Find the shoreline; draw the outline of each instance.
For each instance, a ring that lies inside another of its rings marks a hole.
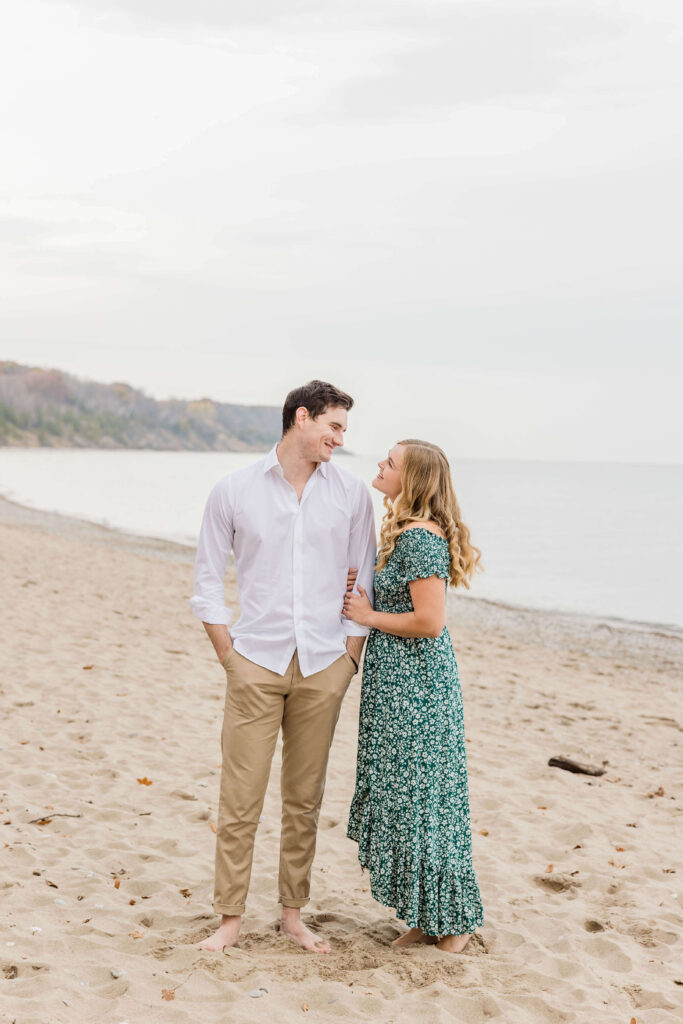
[[[548,466],[557,465],[576,465],[602,467],[613,466],[641,468],[662,468],[683,469],[683,461],[643,461],[590,459],[570,459],[512,458],[478,455],[480,456],[464,456],[450,459],[451,465],[464,462],[518,463]],[[122,446],[116,447],[89,445],[37,445],[0,443],[0,450],[41,450],[46,451],[59,450],[88,451],[93,450],[103,452],[113,451],[199,453],[237,454],[244,453],[244,449],[159,448]],[[376,453],[358,452],[345,447],[334,456],[355,456],[372,460],[376,459]],[[265,448],[251,448],[245,450],[249,454],[266,454],[272,446]]]
[[[153,552],[182,561],[194,561],[195,545],[153,535],[140,534],[74,516],[22,504],[0,494],[0,521],[17,525],[28,525],[51,532],[100,540],[106,543],[117,543],[135,550]],[[632,632],[683,641],[683,628],[672,624],[632,620],[621,617],[520,605],[450,590],[449,601],[471,602],[505,612],[546,618],[550,622],[590,629],[601,628],[617,632]]]

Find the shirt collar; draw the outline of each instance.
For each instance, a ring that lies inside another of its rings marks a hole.
[[[264,461],[264,474],[276,467],[282,474],[282,470],[277,455],[277,444],[275,444],[266,457]]]
[[[281,476],[282,474],[282,469],[277,454],[277,444],[275,444],[264,459],[264,474],[273,469],[277,469]],[[320,472],[324,479],[327,477],[328,464],[324,462],[318,463],[316,471]]]

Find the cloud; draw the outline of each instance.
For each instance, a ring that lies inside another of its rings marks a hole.
[[[376,57],[374,68],[338,86],[318,114],[319,119],[334,117],[359,121],[441,119],[450,111],[477,104],[500,102],[505,105],[531,101],[535,104],[562,93],[583,68],[587,50],[614,42],[626,29],[626,19],[580,4],[523,4],[467,2],[444,6],[428,6],[418,27]]]
[[[0,215],[0,244],[4,243],[11,246],[22,246],[34,243],[68,242],[82,236],[109,235],[112,231],[112,224],[106,221],[88,220],[42,220],[35,218]]]
[[[499,100],[512,101],[553,95],[569,81],[585,48],[611,41],[621,34],[630,20],[626,14],[582,0],[556,0],[551,6],[539,0],[413,0],[288,0],[238,0],[228,3],[218,0],[127,0],[72,0],[85,23],[105,28],[175,35],[187,41],[187,33],[203,36],[245,32],[259,37],[260,47],[305,52],[320,59],[323,82],[331,67],[339,73],[328,97],[323,87],[313,99],[314,110],[292,115],[295,120],[383,120],[443,117],[444,112],[470,104]]]
[[[420,9],[430,4],[440,7],[448,5],[442,0],[421,0],[420,5],[412,0],[308,0],[227,0],[111,0],[70,0],[71,6],[79,9],[87,23],[132,30],[144,29],[162,31],[179,29],[196,31],[277,28],[302,28],[309,32],[324,31],[341,31],[405,21],[416,23]],[[47,0],[61,6],[64,0]]]
[[[140,272],[144,263],[140,248],[146,233],[144,219],[118,210],[68,197],[43,198],[39,200],[3,204],[0,208],[0,255],[7,258],[6,274],[30,275],[46,278],[98,278],[133,275]]]

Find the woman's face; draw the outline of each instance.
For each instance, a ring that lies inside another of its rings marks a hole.
[[[391,500],[395,500],[401,490],[401,472],[404,455],[402,446],[397,444],[390,451],[387,457],[378,463],[379,472],[372,482],[372,486],[384,494]]]

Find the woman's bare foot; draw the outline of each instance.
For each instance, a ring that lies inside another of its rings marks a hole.
[[[221,951],[226,947],[236,946],[237,942],[242,920],[241,916],[231,916],[223,915],[219,927],[214,934],[205,940],[199,943],[200,948],[212,951]]]
[[[437,943],[437,948],[447,952],[456,953],[461,952],[465,947],[471,937],[471,933],[467,933],[460,935],[444,935]]]
[[[281,932],[295,942],[305,951],[329,954],[331,948],[328,942],[320,939],[304,925],[300,918],[300,908],[282,907]]]
[[[415,943],[423,941],[426,937],[422,929],[420,928],[412,928],[391,942],[392,947],[403,947]]]

